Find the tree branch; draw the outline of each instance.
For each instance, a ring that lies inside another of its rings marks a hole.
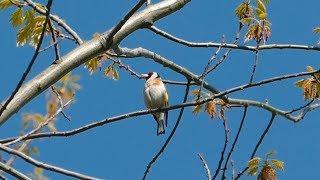
[[[207,179],[210,180],[211,180],[211,174],[209,166],[208,167],[207,163],[204,158],[202,154],[199,153],[197,154],[201,161],[204,168],[206,172]]]
[[[290,49],[305,50],[309,50],[320,51],[320,46],[298,45],[300,44],[273,44],[261,45],[257,50],[257,46],[249,46],[233,44],[224,43],[224,44],[212,42],[193,42],[189,41],[176,37],[172,35],[153,26],[152,25],[149,29],[155,33],[174,42],[184,45],[188,47],[208,48],[213,47],[219,48],[221,46],[221,48],[226,48],[243,50],[256,52],[254,51],[258,50],[262,50],[281,49]]]
[[[96,178],[88,176],[75,172],[61,168],[56,166],[50,165],[40,161],[38,161],[28,156],[23,153],[0,144],[0,150],[1,150],[10,154],[15,155],[21,158],[25,161],[31,164],[44,169],[66,175],[68,176],[77,178],[82,179],[90,179],[94,180],[98,178]]]
[[[274,120],[276,116],[276,114],[272,114],[271,118],[266,128],[261,136],[258,141],[251,155],[250,159],[254,158],[255,155],[263,140],[266,135],[270,129],[271,126],[274,121]],[[235,180],[239,179],[247,170],[248,168],[247,166],[244,170],[239,173],[238,174],[235,178]]]
[[[249,107],[245,106],[244,109],[244,110],[241,122],[240,121],[240,126],[239,126],[236,136],[229,152],[226,159],[223,170],[222,179],[225,179],[226,177],[225,173],[226,173],[228,163],[237,142],[241,131],[247,114],[247,108]]]
[[[218,163],[215,173],[212,178],[212,180],[215,180],[221,170],[221,167],[223,162],[226,149],[229,141],[228,138],[229,129],[227,128],[226,119],[222,119],[223,122],[224,132],[225,137],[223,149],[222,149],[219,161],[218,162]]]
[[[2,170],[7,173],[18,179],[23,180],[31,180],[31,178],[30,178],[24,174],[9,166],[5,164],[0,161],[0,170]]]

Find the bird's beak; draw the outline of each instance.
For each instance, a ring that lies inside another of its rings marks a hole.
[[[149,77],[148,74],[141,74],[141,78],[146,79]]]

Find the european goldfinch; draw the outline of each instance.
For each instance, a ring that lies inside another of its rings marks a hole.
[[[146,82],[144,86],[144,98],[145,104],[148,109],[152,109],[161,108],[168,106],[168,94],[166,88],[159,75],[155,72],[151,72],[147,74],[142,74],[142,77],[146,79]],[[152,114],[157,123],[157,135],[164,134],[165,130],[164,123],[166,127],[167,125],[168,113],[166,110],[166,112],[162,112],[154,113]]]

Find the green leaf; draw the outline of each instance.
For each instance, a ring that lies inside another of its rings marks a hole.
[[[284,162],[281,161],[276,159],[272,159],[271,162],[274,167],[279,170],[284,170]]]
[[[251,24],[251,22],[255,19],[253,18],[243,18],[240,20],[242,24],[249,24],[247,25]]]
[[[263,0],[265,4],[271,3],[270,2],[270,0]]]
[[[21,46],[25,45],[28,40],[30,37],[30,32],[28,28],[27,27],[26,25],[25,27],[20,29],[17,35],[17,40],[16,38],[17,44],[17,46]]]
[[[1,0],[0,3],[0,9],[5,9],[13,5],[10,1],[11,0]]]
[[[22,8],[18,8],[11,16],[10,20],[11,24],[15,27],[22,25],[22,24],[24,21],[23,11]]]
[[[254,159],[249,160],[247,165],[249,169],[251,169],[259,166],[259,165],[261,158],[257,157],[252,158]]]
[[[260,0],[256,0],[257,4],[257,8],[259,12],[264,13],[268,12],[266,10],[265,4]]]

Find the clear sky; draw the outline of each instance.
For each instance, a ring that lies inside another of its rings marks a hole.
[[[141,179],[147,164],[162,145],[172,129],[176,120],[178,111],[170,111],[167,132],[164,136],[156,136],[156,127],[151,115],[133,118],[99,127],[76,136],[65,138],[49,138],[35,141],[34,143],[40,150],[40,154],[34,157],[43,161],[90,175],[110,180]],[[211,170],[215,171],[224,141],[222,122],[218,118],[211,119],[203,113],[194,117],[191,108],[187,108],[183,117],[182,122],[175,135],[165,152],[153,166],[148,179],[205,179],[205,172],[196,154],[201,152],[205,157]],[[72,118],[71,123],[61,117],[57,122],[58,130],[66,130],[75,128],[93,121],[145,108],[142,93],[144,81],[136,79],[120,69],[120,81],[114,81],[104,77],[102,71],[91,75],[81,66],[73,72],[81,76],[80,84],[82,88],[76,95],[77,100],[67,112]],[[320,146],[318,142],[320,124],[318,111],[313,111],[298,125],[278,116],[257,154],[260,158],[269,151],[274,149],[278,152],[276,158],[285,162],[285,171],[278,174],[279,179],[313,179],[318,176]],[[193,1],[179,11],[157,22],[156,26],[184,39],[196,41],[219,41],[224,34],[228,43],[233,40],[238,24],[233,11],[240,1],[209,0]],[[316,0],[304,1],[272,0],[267,7],[272,25],[272,36],[267,43],[292,43],[314,45],[320,37],[312,34],[312,29],[320,24],[319,13],[320,2]],[[73,27],[84,40],[90,40],[95,32],[103,32],[115,25],[136,1],[120,0],[101,0],[89,1],[69,0],[67,1],[54,1],[52,10]],[[126,47],[143,47],[154,51],[197,74],[201,72],[215,49],[192,49],[169,41],[146,30],[139,30],[124,40],[120,45]],[[10,10],[0,12],[1,41],[0,92],[0,99],[4,99],[11,93],[33,53],[34,49],[28,46],[16,48],[15,39],[16,32],[9,23]],[[256,79],[259,80],[278,75],[305,71],[307,64],[319,69],[319,52],[295,50],[267,50],[260,53]],[[254,54],[235,49],[221,67],[206,78],[209,83],[222,90],[246,83],[249,77]],[[294,86],[295,79],[265,86],[231,95],[231,97],[246,98],[261,101],[268,99],[269,104],[286,109],[296,107],[303,104],[302,91]],[[250,107],[244,127],[232,158],[238,171],[243,169],[257,141],[269,120],[271,114],[259,109]],[[21,125],[22,113],[35,112],[45,113],[45,95],[42,94],[27,105],[0,128],[0,138],[17,135]],[[184,80],[183,77],[147,59],[140,58],[123,61],[139,72],[158,71],[165,79]],[[51,63],[54,56],[54,51],[48,51],[40,55],[29,77],[33,77]],[[230,125],[232,141],[241,118],[241,109],[232,109],[227,111],[226,116]],[[170,97],[170,105],[182,102],[184,88],[175,86],[167,85]],[[17,168],[27,173],[32,171],[31,166],[20,160],[16,162]],[[61,45],[62,55],[75,47],[74,43],[65,42]],[[58,174],[44,172],[53,179],[62,179]],[[189,96],[189,101],[194,97]]]

